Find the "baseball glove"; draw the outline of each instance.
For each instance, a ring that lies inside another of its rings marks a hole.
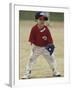
[[[45,48],[50,54],[51,56],[54,51],[55,47],[53,44],[52,44],[48,44]]]

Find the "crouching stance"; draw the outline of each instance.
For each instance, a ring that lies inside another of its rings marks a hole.
[[[48,28],[45,24],[45,21],[49,19],[48,18],[45,14],[44,12],[37,12],[35,16],[36,21],[37,19],[37,24],[33,26],[30,34],[29,41],[31,43],[32,47],[32,54],[30,58],[28,63],[27,63],[24,75],[23,79],[24,78],[30,78],[31,74],[32,67],[35,63],[38,57],[38,56],[43,55],[46,60],[50,66],[51,69],[53,73],[53,76],[57,77],[61,76],[59,72],[57,71],[57,67],[55,58],[53,53],[55,48],[55,46],[54,46],[52,37]]]

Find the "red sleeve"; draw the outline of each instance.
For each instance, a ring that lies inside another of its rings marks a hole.
[[[47,27],[48,33],[48,43],[53,43],[53,40],[50,32],[48,28]]]
[[[29,39],[29,43],[30,42],[32,43],[30,44],[35,43],[35,32],[33,28],[32,29],[30,33]]]

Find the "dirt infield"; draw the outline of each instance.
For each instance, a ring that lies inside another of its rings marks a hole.
[[[20,21],[19,28],[20,28],[19,33],[20,31],[19,35],[20,33],[20,41],[18,42],[20,42],[19,46],[20,44],[19,50],[20,48],[20,53],[19,68],[19,74],[20,80],[24,74],[25,68],[26,65],[29,59],[30,54],[31,50],[31,46],[29,42],[28,43],[29,34],[31,30],[32,26],[37,22],[31,21]],[[64,75],[64,23],[62,22],[50,22],[50,24],[49,28],[53,38],[55,45],[56,49],[55,50],[55,54],[58,66],[58,69],[61,73],[63,77]],[[41,56],[37,59],[37,63],[33,66],[32,75],[31,74],[32,78],[34,78],[51,77],[52,75],[51,69],[50,68],[48,64],[44,58],[45,57]]]

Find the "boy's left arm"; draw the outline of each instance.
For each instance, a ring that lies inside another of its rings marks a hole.
[[[51,56],[54,51],[55,47],[55,45],[53,44],[53,40],[50,32],[48,28],[48,45],[45,47],[50,53]]]
[[[53,39],[51,34],[48,28],[47,27],[48,31],[48,43],[53,44]]]

